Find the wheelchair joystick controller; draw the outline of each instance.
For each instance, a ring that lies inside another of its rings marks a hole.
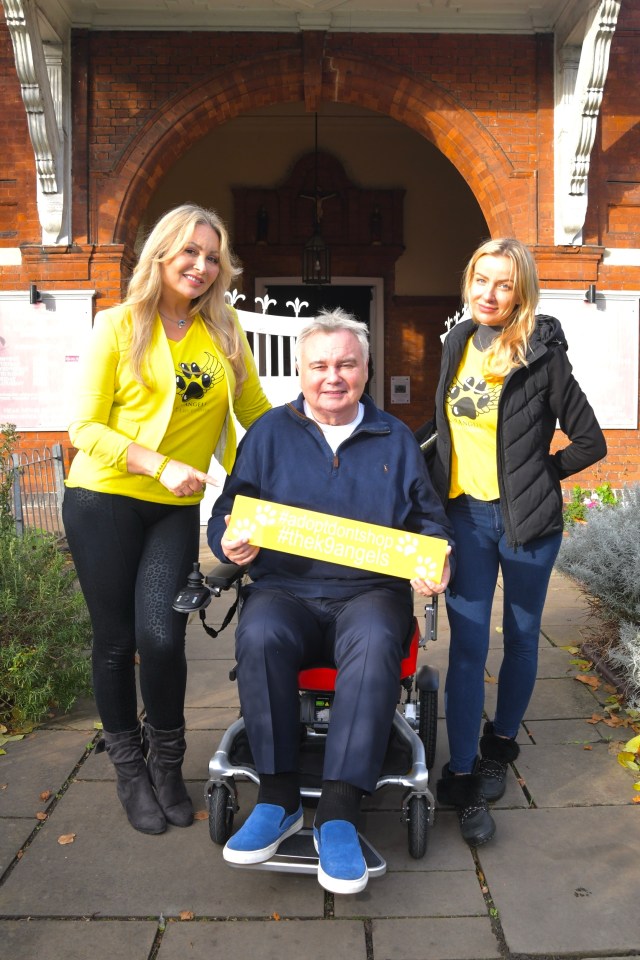
[[[179,592],[174,599],[172,605],[174,610],[183,613],[189,613],[195,610],[204,610],[209,604],[211,600],[211,592],[205,583],[204,577],[201,571],[199,562],[195,562],[192,570],[187,579],[187,584]]]

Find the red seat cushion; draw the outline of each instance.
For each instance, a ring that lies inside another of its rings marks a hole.
[[[319,692],[330,692],[334,690],[337,671],[336,667],[324,666],[318,666],[304,669],[300,671],[298,677],[300,690]],[[408,654],[401,662],[400,679],[415,675],[420,634],[418,623],[414,618],[410,647]]]

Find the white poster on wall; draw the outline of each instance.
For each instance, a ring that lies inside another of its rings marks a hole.
[[[18,431],[61,431],[67,429],[75,397],[79,362],[92,326],[92,304],[94,290],[58,291],[54,294],[42,293],[40,302],[31,305],[28,292],[0,292],[0,422],[15,424]]]
[[[569,346],[568,354],[576,378],[589,400],[603,429],[636,429],[638,425],[638,384],[640,339],[639,328],[640,292],[632,291],[598,292],[595,305],[585,302],[583,293],[573,290],[542,290],[538,312],[556,317],[560,322]]]

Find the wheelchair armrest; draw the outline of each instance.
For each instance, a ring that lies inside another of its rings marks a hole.
[[[229,563],[219,563],[205,576],[205,583],[211,588],[213,593],[218,597],[223,590],[229,590],[232,585],[241,579],[248,567]]]

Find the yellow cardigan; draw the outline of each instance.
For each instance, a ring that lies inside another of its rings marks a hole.
[[[79,451],[72,464],[69,479],[74,486],[83,486],[83,479],[91,475],[88,458],[94,458],[104,465],[127,473],[127,448],[132,441],[156,452],[164,436],[171,418],[175,397],[175,372],[171,352],[159,318],[154,329],[145,368],[148,387],[134,378],[129,361],[129,349],[131,337],[131,315],[128,308],[117,306],[98,313],[82,365],[75,416],[68,428],[70,439]],[[216,344],[212,342],[214,352],[224,367],[228,388],[229,410],[233,410],[242,426],[247,428],[271,406],[262,389],[249,344],[234,309],[230,307],[243,344],[248,375],[238,399],[234,397],[236,381],[231,365]],[[216,458],[229,473],[235,460],[236,434],[232,416],[227,415],[221,438],[203,436],[203,443],[210,444],[209,461],[215,447]]]

